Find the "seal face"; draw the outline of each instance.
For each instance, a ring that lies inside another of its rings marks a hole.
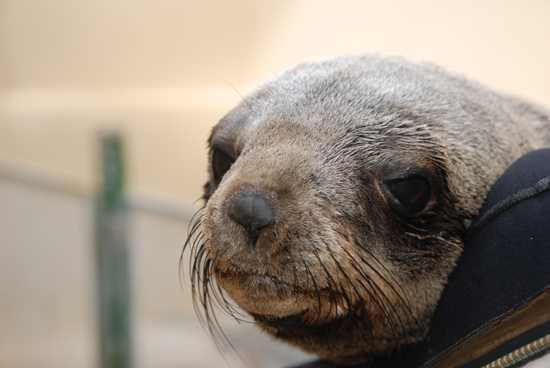
[[[537,143],[528,139],[536,134],[517,126],[514,116],[500,108],[505,99],[481,87],[445,73],[435,66],[410,64],[398,58],[350,57],[327,62],[301,65],[260,88],[230,112],[215,127],[210,138],[210,168],[204,196],[205,205],[188,239],[192,252],[192,278],[195,293],[206,310],[207,321],[211,315],[211,292],[232,313],[227,295],[256,321],[257,325],[270,334],[325,359],[342,362],[357,362],[378,354],[386,354],[423,338],[443,287],[462,250],[464,221],[476,213],[489,186],[510,162]],[[498,133],[506,124],[508,132]]]

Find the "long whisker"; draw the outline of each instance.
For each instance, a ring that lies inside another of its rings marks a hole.
[[[321,290],[318,285],[310,269],[307,265],[304,259],[302,257],[302,262],[305,269],[308,275],[308,276],[311,280],[314,287],[314,291],[316,296],[317,296],[317,308],[318,314],[317,319],[320,320],[322,311],[321,308]]]
[[[399,300],[409,318],[416,323],[416,319],[404,297],[404,292],[400,284],[392,275],[389,270],[378,258],[371,250],[366,247],[357,246],[357,248],[364,251],[373,261],[381,267],[391,280],[390,282],[378,268],[357,251],[357,255],[360,259],[362,263],[359,263],[345,247],[339,246],[346,254],[350,262],[356,266],[360,264],[373,272],[389,289]],[[357,270],[363,280],[370,285],[374,294],[379,296],[373,299],[381,298],[379,305],[381,311],[384,315],[386,320],[390,325],[389,327],[395,331],[395,326],[394,319],[400,327],[400,332],[405,331],[405,324],[400,312],[395,304],[390,299],[382,287],[371,277],[366,274],[357,267]],[[335,231],[339,233],[341,237],[348,238],[346,234],[336,229]],[[354,244],[360,244],[356,238]]]
[[[328,296],[329,304],[329,308],[327,312],[328,316],[332,315],[333,307],[336,313],[338,309],[338,304],[337,296],[338,298],[337,292],[338,294],[337,287],[338,287],[334,279],[326,267],[323,263],[320,257],[317,252],[316,248],[314,248],[313,253],[316,258],[326,277]]]
[[[375,254],[369,249],[365,247],[360,247],[361,251],[363,251],[368,254],[369,258],[373,260],[375,264],[379,266],[383,270],[384,274],[376,267],[365,259],[358,251],[357,253],[358,257],[367,265],[369,265],[371,269],[391,290],[394,295],[400,300],[401,304],[405,309],[405,311],[413,321],[416,321],[416,318],[414,318],[414,314],[411,309],[409,304],[403,295],[406,295],[401,284],[398,280],[394,278],[387,266],[383,264]],[[391,278],[389,281],[387,277]],[[388,277],[384,276],[385,273]]]
[[[188,268],[193,308],[199,322],[209,333],[217,349],[225,359],[228,352],[233,352],[242,362],[242,358],[225,333],[215,311],[220,309],[225,313],[239,321],[245,321],[239,313],[235,305],[225,295],[216,281],[213,272],[216,262],[216,258],[209,251],[205,237],[202,231],[202,225],[204,213],[204,206],[194,213],[189,223],[187,237],[180,255],[179,264],[180,284],[184,277],[183,263],[185,253],[189,252],[189,259]]]
[[[384,291],[373,278],[359,268],[359,263],[351,254],[348,250],[342,247],[343,251],[347,254],[351,262],[352,267],[361,275],[361,281],[367,283],[370,287],[374,295],[373,299],[379,308],[393,332],[396,332],[396,322],[399,327],[399,331],[404,331],[404,324],[396,307],[388,297]],[[361,265],[367,267],[372,270],[374,267],[363,259]]]

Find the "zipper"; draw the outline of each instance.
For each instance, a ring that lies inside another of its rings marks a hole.
[[[511,367],[516,364],[520,363],[546,350],[550,349],[550,333],[509,353],[488,364],[483,366],[482,368],[506,368]]]

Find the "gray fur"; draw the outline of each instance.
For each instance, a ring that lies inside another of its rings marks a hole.
[[[205,255],[212,261],[213,274],[219,283],[242,308],[258,317],[258,324],[269,333],[324,358],[339,361],[359,361],[372,354],[388,354],[405,344],[417,341],[424,336],[440,294],[462,250],[463,225],[477,213],[491,185],[512,162],[528,151],[550,145],[550,116],[547,111],[514,98],[496,93],[476,83],[448,73],[431,64],[412,64],[400,58],[361,56],[299,65],[259,88],[222,119],[212,133],[211,144],[224,144],[239,157],[218,186],[210,179],[205,195],[207,200],[203,222]],[[414,224],[405,224],[392,213],[380,188],[383,179],[396,170],[402,172],[417,167],[427,168],[441,192],[426,219]],[[278,216],[276,225],[265,234],[253,253],[247,246],[242,230],[227,218],[227,204],[242,190],[260,191],[273,202]],[[355,323],[335,330],[333,336],[310,336],[299,329],[283,331],[262,322],[261,316],[283,317],[304,311],[304,326],[327,323],[352,314]],[[319,291],[333,288],[352,302],[345,306],[343,300]]]

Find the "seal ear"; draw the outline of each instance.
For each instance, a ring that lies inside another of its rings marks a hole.
[[[426,209],[431,201],[432,197],[432,190],[430,182],[426,177],[418,174],[414,174],[403,178],[393,179],[384,181],[385,191],[389,199],[390,204],[394,210],[404,217],[413,217],[418,215]]]

